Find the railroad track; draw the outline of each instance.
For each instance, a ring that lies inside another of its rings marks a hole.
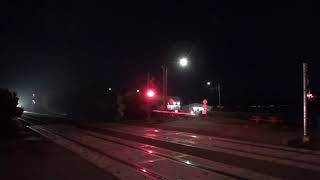
[[[61,125],[58,124],[54,125],[36,125],[30,126],[31,129],[85,158],[89,158],[87,154],[78,149],[85,149],[84,152],[90,152],[89,154],[95,154],[101,158],[91,159],[87,159],[90,162],[121,179],[127,179],[137,173],[145,179],[185,179],[184,173],[197,174],[198,179],[278,179],[279,174],[267,173],[262,170],[253,169],[222,162],[218,162],[213,159],[205,159],[201,156],[189,154],[183,154],[195,147],[207,151],[230,151],[230,156],[239,156],[250,159],[255,158],[259,161],[264,161],[284,166],[288,169],[290,166],[315,171],[319,171],[319,166],[318,161],[312,161],[312,157],[318,158],[320,152],[307,150],[260,144],[222,138],[211,137],[215,144],[205,147],[201,143],[199,147],[187,144],[182,141],[176,142],[167,138],[162,139],[160,134],[155,137],[144,137],[139,132],[139,128],[125,125],[128,129],[122,129],[111,124],[106,125],[107,129],[102,125]],[[308,161],[299,160],[287,159],[280,157],[273,157],[269,154],[261,154],[257,153],[262,149],[267,149],[275,153],[280,152],[286,154],[298,153],[301,155],[310,154]],[[162,141],[173,145],[184,146],[189,150],[185,151],[177,150],[153,143],[153,141]],[[189,137],[198,139],[205,138],[200,135],[197,137],[189,133],[179,132],[181,133],[173,132],[182,138]],[[110,169],[104,169],[109,161],[117,165],[118,170],[114,172]],[[148,142],[125,137],[135,136],[152,140]],[[124,177],[116,172],[127,172],[131,172],[132,175]],[[109,159],[102,164],[97,164],[97,159],[105,159]],[[111,132],[120,132],[126,134],[126,136],[117,136]],[[161,165],[164,170],[159,167],[151,167],[153,158],[156,165]],[[230,143],[235,145],[237,148],[231,150],[228,146]],[[166,161],[168,166],[174,164],[174,169],[160,163]],[[175,177],[175,171],[180,173],[182,177]],[[252,148],[248,150],[236,149],[245,147]],[[140,161],[139,157],[143,158],[148,157],[145,161]],[[167,130],[156,130],[164,133]],[[129,131],[134,128],[136,131]],[[72,147],[67,144],[74,144]],[[227,146],[222,148],[217,146]],[[149,164],[149,158],[152,159]]]

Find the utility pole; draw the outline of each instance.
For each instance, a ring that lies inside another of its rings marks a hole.
[[[303,62],[303,143],[308,143],[310,140],[308,129],[308,125],[307,104],[308,106],[307,99],[307,94],[309,91],[309,87],[308,70],[308,66],[307,62]]]
[[[165,110],[166,112],[167,108],[167,86],[168,72],[168,68],[165,65],[161,66],[161,67],[163,71],[163,110]]]
[[[218,95],[219,103],[219,107],[221,107],[222,106],[221,101],[221,90],[220,83],[218,83]]]

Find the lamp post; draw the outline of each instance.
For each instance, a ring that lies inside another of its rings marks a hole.
[[[163,88],[163,110],[167,110],[167,104],[166,106],[167,100],[167,79],[168,71],[168,67],[164,65],[161,66],[163,73],[163,86],[162,84]]]
[[[168,71],[168,67],[166,65],[162,65],[161,68],[162,68],[163,76],[163,82],[162,80],[163,84],[163,110],[167,111],[167,101],[168,103],[167,98],[168,100],[167,95],[167,87]],[[186,67],[188,64],[188,59],[185,57],[183,57],[179,59],[179,65],[182,67]]]
[[[211,88],[208,89],[213,89],[217,88],[218,92],[218,106],[221,107],[222,106],[221,99],[221,87],[219,82],[217,82],[217,87]],[[209,88],[211,86],[211,82],[209,81],[207,81],[206,84]]]

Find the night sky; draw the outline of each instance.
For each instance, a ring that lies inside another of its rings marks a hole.
[[[284,104],[296,102],[301,92],[301,59],[309,60],[312,72],[311,80],[314,91],[320,90],[320,79],[319,67],[320,19],[315,4],[310,1],[232,1],[196,1],[192,2],[174,1],[153,1],[141,2],[125,1],[117,3],[106,1],[97,2],[93,1],[33,1],[1,2],[0,7],[0,61],[0,87],[13,89],[19,92],[28,91],[44,92],[49,91],[56,91],[60,93],[81,92],[85,89],[99,92],[111,87],[116,90],[126,91],[145,87],[147,72],[151,73],[161,89],[161,65],[167,63],[169,67],[169,95],[181,96],[190,101],[197,101],[209,95],[205,86],[205,81],[220,82],[223,88],[224,104],[246,104],[255,103]],[[190,65],[184,70],[172,62],[185,55],[189,55]]]

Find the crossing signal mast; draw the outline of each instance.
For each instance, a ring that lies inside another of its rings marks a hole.
[[[152,101],[154,98],[156,94],[156,93],[153,89],[149,89],[146,91],[147,101],[147,109],[148,107],[147,114],[147,118],[149,121],[151,117],[152,107],[151,105]]]

